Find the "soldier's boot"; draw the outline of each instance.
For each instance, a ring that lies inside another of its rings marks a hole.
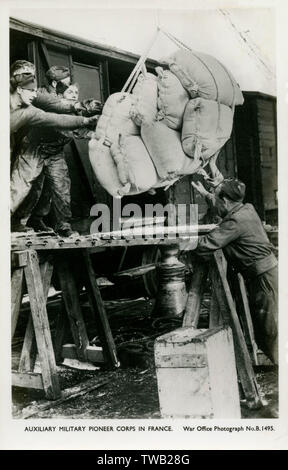
[[[59,234],[60,236],[65,237],[76,236],[80,234],[78,232],[73,230],[69,222],[60,222],[62,223],[58,223],[55,228],[55,232]]]
[[[53,232],[54,230],[50,227],[45,224],[41,218],[31,217],[28,222],[29,226],[33,228],[36,232]]]
[[[11,223],[11,232],[15,232],[19,233],[24,232],[34,232],[34,230],[32,227],[24,225],[19,221],[14,221],[12,222]]]

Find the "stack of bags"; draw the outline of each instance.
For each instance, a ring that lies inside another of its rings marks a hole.
[[[156,67],[157,76],[148,72],[139,76],[132,93],[121,92],[111,95],[106,102],[97,126],[95,136],[89,143],[89,153],[91,165],[100,184],[114,197],[137,194],[155,188],[171,184],[184,175],[193,174],[220,149],[230,137],[233,124],[234,107],[243,103],[243,96],[239,87],[234,78],[220,62],[208,55],[179,48],[174,54],[163,61],[164,68]]]

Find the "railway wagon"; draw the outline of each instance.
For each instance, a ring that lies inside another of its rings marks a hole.
[[[110,94],[120,91],[140,56],[132,53],[89,41],[12,18],[10,18],[10,63],[18,59],[26,59],[36,64],[38,84],[42,87],[46,81],[45,72],[53,65],[67,65],[70,69],[73,80],[80,85],[80,99],[95,98],[104,102]],[[236,176],[245,182],[247,189],[246,201],[254,204],[262,220],[273,225],[277,224],[277,141],[276,98],[262,93],[244,91],[244,105],[236,107],[233,130],[231,137],[222,150],[218,158],[218,166],[224,176]],[[94,175],[88,157],[88,140],[75,140],[65,148],[65,152],[71,180],[71,190],[73,225],[80,233],[89,233],[92,220],[90,215],[91,207],[96,203],[106,203],[113,210],[113,199],[101,186]],[[121,248],[95,253],[98,261],[97,266],[101,266],[100,275],[110,276],[115,280],[114,274],[140,266],[156,262],[159,256],[158,247],[132,247],[125,250]],[[184,177],[167,190],[157,189],[154,196],[146,193],[121,199],[122,206],[129,202],[135,202],[142,207],[147,203],[155,204],[159,202],[164,203],[172,201],[176,204],[198,203],[199,224],[203,219],[207,210],[207,205],[201,196],[192,189],[191,182],[197,175]],[[157,281],[153,271],[140,276],[145,295],[152,296],[155,292]],[[146,64],[147,70],[152,72],[158,64],[155,60],[147,59]]]

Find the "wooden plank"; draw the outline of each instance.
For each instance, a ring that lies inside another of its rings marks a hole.
[[[116,348],[106,313],[97,282],[96,276],[92,264],[90,256],[87,252],[87,250],[83,250],[82,252],[85,268],[85,283],[91,307],[95,315],[95,320],[97,329],[103,349],[104,357],[110,366],[118,367],[119,363],[117,357]]]
[[[194,270],[192,280],[189,288],[185,311],[183,319],[182,327],[189,326],[197,328],[198,323],[199,319],[202,296],[205,285],[205,281],[207,280],[208,268],[208,263],[203,263],[201,264],[197,263]]]
[[[109,47],[102,44],[89,41],[70,35],[53,31],[47,28],[43,28],[42,26],[36,26],[26,22],[23,22],[14,18],[10,18],[10,27],[14,30],[20,31],[44,39],[50,40],[54,43],[63,47],[63,45],[92,53],[94,56],[99,55],[103,57],[111,58],[134,64],[139,60],[139,55],[130,52],[124,51],[114,47],[109,46]],[[147,59],[146,64],[151,67],[159,65],[159,62],[152,59]]]
[[[12,252],[11,255],[11,268],[13,269],[20,268],[26,266],[27,262],[27,252],[26,250],[24,251]]]
[[[195,248],[197,244],[198,236],[199,235],[186,233],[188,235],[177,237],[176,233],[171,233],[169,234],[165,233],[157,235],[157,238],[153,238],[152,234],[145,235],[145,231],[143,236],[139,235],[132,239],[118,238],[113,238],[108,235],[106,239],[93,237],[83,239],[83,236],[77,237],[77,240],[74,241],[71,237],[63,239],[59,237],[48,237],[41,239],[40,237],[31,239],[22,238],[20,239],[12,239],[11,248],[12,251],[21,249],[33,249],[38,251],[45,250],[81,249],[86,248],[102,247],[135,246],[160,245],[167,245],[171,244],[171,241],[178,244],[183,241],[187,242],[187,237],[189,237],[190,241],[195,243]],[[207,233],[206,231],[202,233]]]
[[[251,315],[248,299],[245,284],[242,276],[239,272],[237,275],[241,297],[241,299],[243,306],[243,311],[242,309],[244,319],[244,323],[247,334],[252,347],[252,356],[254,360],[254,364],[258,366],[258,361],[257,352],[258,348],[255,339],[254,330]]]
[[[37,349],[33,322],[32,318],[32,314],[30,313],[26,329],[25,334],[18,370],[21,372],[28,371],[33,371],[35,365]],[[53,265],[48,260],[40,265],[40,270],[45,304],[46,304],[52,276],[53,269]]]
[[[20,387],[38,389],[44,389],[43,384],[42,375],[39,373],[27,372],[23,373],[15,371],[12,371],[12,386],[16,386]]]
[[[232,329],[233,335],[237,369],[243,390],[247,401],[247,405],[251,408],[258,408],[263,406],[259,394],[258,387],[248,351],[235,307],[226,275],[224,264],[225,259],[222,250],[217,250],[213,255],[222,285],[222,292],[217,292],[218,303],[221,298],[224,305],[224,311],[229,312],[230,320],[230,324]]]
[[[60,364],[63,360],[62,355],[62,346],[65,340],[65,334],[68,329],[69,331],[69,325],[68,318],[63,298],[61,300],[61,306],[57,317],[56,326],[55,330],[56,330],[53,343],[55,356],[56,364]]]
[[[62,397],[52,402],[51,401],[47,402],[38,403],[36,406],[24,408],[22,411],[23,418],[26,419],[36,415],[38,413],[59,405],[68,401],[82,396],[107,384],[109,381],[105,379],[99,380],[98,378],[94,378],[73,387],[68,388],[62,391]]]
[[[219,281],[219,277],[217,275],[216,269],[213,263],[210,267],[209,272],[210,281],[212,286],[212,291],[210,303],[209,318],[209,328],[214,328],[224,324],[224,320],[223,322],[223,317],[221,314],[221,309],[219,306],[216,293],[215,291],[221,289],[220,285],[217,284],[221,281]]]
[[[33,371],[35,366],[36,356],[37,352],[36,341],[33,322],[31,313],[29,316],[28,321],[26,329],[25,335],[20,358],[18,370],[20,372],[25,372]]]
[[[77,285],[73,276],[73,269],[77,269],[71,265],[65,256],[60,256],[57,261],[57,268],[64,302],[69,321],[74,342],[76,346],[78,358],[80,360],[87,360],[87,354],[86,350],[89,345],[89,341],[82,313]]]
[[[23,268],[13,270],[11,282],[11,338],[13,338],[16,328],[22,299],[23,285]]]
[[[98,363],[103,363],[104,361],[103,351],[102,347],[95,346],[91,345],[93,346],[88,346],[86,350],[87,352],[87,360],[91,362]],[[73,344],[64,344],[62,347],[62,358],[77,359],[78,359],[77,354],[76,346]]]
[[[40,362],[43,381],[43,386],[47,398],[54,399],[58,398],[61,394],[57,372],[51,336],[47,313],[42,281],[37,253],[33,250],[29,250],[27,253],[28,257],[27,262],[27,266],[24,268],[30,303],[33,322]]]

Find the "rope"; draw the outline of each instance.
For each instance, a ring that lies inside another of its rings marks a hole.
[[[131,82],[139,70],[139,74],[141,70],[141,68],[144,64],[148,55],[158,36],[160,30],[158,26],[157,29],[146,49],[139,59],[134,68],[130,74],[121,91],[121,92],[125,92]],[[130,85],[130,90],[132,89]]]
[[[174,36],[170,33],[161,28],[159,28],[163,34],[167,36],[171,41],[175,43],[178,47],[181,46],[181,47],[191,51],[193,50],[187,45]]]
[[[161,31],[173,42],[177,45],[190,51],[202,64],[208,71],[212,77],[213,80],[215,85],[216,91],[216,100],[217,102],[219,98],[219,91],[217,83],[214,76],[212,72],[206,63],[199,57],[198,57],[192,49],[184,43],[171,34],[167,32],[161,28]]]

